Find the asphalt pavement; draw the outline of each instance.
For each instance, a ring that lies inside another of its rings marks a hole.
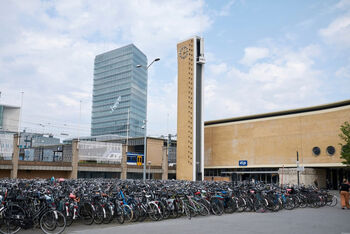
[[[350,234],[350,210],[342,210],[339,204],[335,207],[309,208],[300,208],[289,211],[285,210],[277,212],[256,213],[250,212],[227,214],[220,216],[195,217],[190,220],[185,217],[154,222],[131,223],[120,225],[116,223],[86,226],[86,225],[75,223],[66,229],[64,233],[81,234],[91,234],[95,233],[106,234],[113,234],[117,233],[130,234],[200,234],[204,233],[225,234],[233,233],[238,234],[309,234],[317,233],[318,234]],[[32,230],[25,230],[23,233],[41,233],[40,229]]]
[[[156,222],[150,222],[116,226],[112,225],[102,226],[104,225],[94,225],[89,227],[80,225],[67,229],[67,233],[82,234],[90,234],[94,233],[113,234],[117,233],[132,234],[190,234],[212,233],[219,234],[226,234],[230,233],[241,234],[300,234],[304,233],[307,234],[311,233],[324,234],[341,234],[350,233],[350,210],[343,210],[338,207],[332,207],[296,209],[291,211],[285,210],[275,213],[237,213],[220,216],[196,217],[190,220],[186,218],[173,219]]]

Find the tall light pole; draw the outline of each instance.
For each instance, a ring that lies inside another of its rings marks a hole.
[[[144,152],[143,169],[143,181],[147,180],[146,179],[146,172],[147,154],[147,105],[148,87],[148,81],[147,79],[146,86],[146,116],[144,124],[145,133],[144,138]],[[148,71],[149,67],[155,62],[159,61],[160,59],[161,58],[156,58],[145,68],[148,73]],[[142,65],[138,65],[135,67],[139,68],[143,67]]]
[[[20,114],[19,118],[18,133],[18,140],[17,144],[19,147],[20,143],[20,139],[21,135],[20,131],[22,119],[23,107],[23,101],[24,91],[21,91],[21,99]],[[18,154],[20,154],[20,151],[18,151]]]

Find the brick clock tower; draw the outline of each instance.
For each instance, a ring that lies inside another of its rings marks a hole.
[[[176,176],[178,180],[185,180],[196,181],[204,179],[204,131],[203,108],[203,69],[205,61],[204,58],[204,45],[203,38],[198,37],[194,37],[177,44],[178,64],[178,83],[177,136]]]

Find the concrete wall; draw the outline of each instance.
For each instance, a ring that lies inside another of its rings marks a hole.
[[[20,108],[18,107],[16,107],[4,106],[3,117],[3,129],[1,130],[16,132],[18,131],[19,121],[20,112]]]
[[[326,188],[326,169],[305,168],[305,170],[300,172],[299,175],[299,183],[305,185],[315,185],[315,180],[317,180],[319,188]],[[279,169],[279,180],[281,184],[297,184],[298,181],[297,172],[296,168],[285,168],[283,169]]]
[[[154,166],[161,166],[162,164],[163,147],[164,141],[163,139],[158,139],[148,138],[147,141],[147,161],[151,161],[151,165]]]
[[[29,170],[19,170],[17,176],[17,178],[25,179],[42,178],[50,178],[53,176],[56,178],[70,178],[70,172],[68,171],[47,171]]]
[[[205,168],[239,168],[238,164],[239,160],[248,160],[248,167],[283,167],[281,166],[290,167],[296,167],[296,151],[299,151],[300,162],[307,166],[313,167],[332,166],[342,167],[340,156],[340,146],[339,129],[341,124],[350,120],[350,106],[345,106],[331,109],[306,113],[243,121],[214,125],[205,126]],[[336,150],[335,155],[329,156],[326,152],[327,146],[334,146]],[[311,150],[316,146],[320,147],[322,153],[316,157]]]
[[[0,178],[10,178],[11,174],[11,170],[7,170],[1,169],[0,172]]]
[[[205,175],[204,180],[211,181],[231,181],[230,177],[216,176],[206,176]]]

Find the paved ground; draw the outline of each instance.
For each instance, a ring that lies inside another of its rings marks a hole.
[[[225,234],[232,233],[243,234],[262,233],[275,234],[308,233],[333,234],[350,233],[350,210],[342,210],[339,208],[299,209],[291,211],[283,211],[276,213],[245,213],[228,215],[224,215],[220,217],[214,216],[194,218],[190,220],[183,218],[179,219],[156,222],[139,223],[131,225],[122,225],[115,227],[108,225],[108,227],[94,225],[89,228],[85,226],[73,227],[67,230],[67,233],[83,234],[96,233],[101,233],[106,234],[113,233],[138,234],[142,233],[147,234],[189,234],[206,233]],[[85,230],[78,230],[82,228]]]
[[[150,222],[127,224],[120,225],[116,224],[100,225],[96,225],[87,226],[78,224],[74,224],[70,227],[66,229],[65,233],[80,234],[90,234],[94,233],[109,234],[115,233],[134,234],[180,234],[192,234],[203,233],[226,234],[230,233],[241,234],[260,234],[264,233],[269,234],[308,234],[312,233],[323,234],[341,234],[350,233],[350,210],[341,210],[339,204],[335,207],[325,207],[316,209],[308,208],[303,209],[301,208],[290,211],[285,210],[275,213],[237,213],[220,216],[196,217],[190,220],[186,218],[173,219],[157,222]],[[23,233],[41,233],[38,231],[28,230]]]

